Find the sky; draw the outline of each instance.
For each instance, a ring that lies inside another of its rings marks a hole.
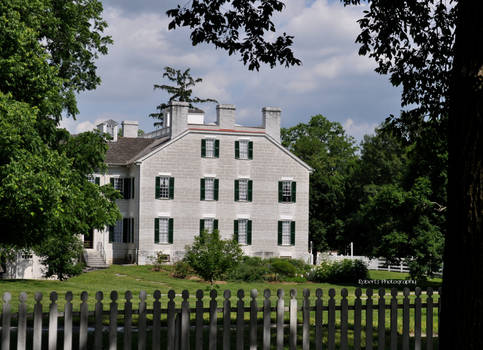
[[[75,119],[65,117],[61,125],[73,133],[91,130],[100,122],[108,119],[121,120],[138,120],[141,130],[152,131],[154,120],[148,115],[156,111],[156,106],[168,100],[169,96],[166,92],[152,89],[154,84],[168,84],[168,80],[162,80],[163,68],[167,66],[182,70],[190,67],[193,77],[200,77],[204,80],[194,90],[194,95],[203,98],[212,98],[223,104],[232,104],[236,106],[236,122],[241,125],[254,126],[261,125],[261,108],[268,106],[282,108],[282,127],[289,127],[309,121],[311,116],[321,114],[330,120],[341,123],[348,134],[360,141],[364,135],[373,133],[375,127],[391,114],[399,115],[400,108],[400,89],[392,86],[386,77],[374,72],[375,64],[371,59],[357,54],[359,47],[355,40],[360,30],[356,21],[363,16],[364,6],[345,7],[337,1],[319,0],[286,0],[286,9],[272,18],[279,32],[295,36],[293,48],[296,57],[302,61],[302,65],[288,68],[262,66],[259,72],[248,70],[236,55],[230,56],[224,51],[215,49],[212,45],[191,46],[188,29],[168,30],[169,17],[164,13],[178,4],[184,5],[187,0],[103,0],[104,10],[103,16],[109,26],[106,32],[114,41],[107,56],[101,56],[97,61],[98,71],[103,83],[95,90],[78,94],[78,107],[80,112]],[[206,112],[206,122],[215,121],[215,103],[198,105]]]

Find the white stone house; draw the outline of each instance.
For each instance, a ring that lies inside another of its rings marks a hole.
[[[216,123],[205,124],[203,111],[188,108],[188,103],[175,102],[170,106],[164,126],[153,132],[138,137],[138,123],[130,121],[122,122],[122,137],[117,137],[117,123],[110,121],[100,124],[99,129],[112,135],[106,158],[108,169],[106,174],[93,174],[92,180],[101,185],[110,183],[123,194],[124,198],[117,201],[123,218],[114,226],[101,231],[94,231],[86,245],[91,257],[97,252],[107,264],[126,263],[149,264],[158,250],[169,256],[170,261],[177,261],[184,256],[185,248],[201,230],[218,229],[223,238],[236,238],[247,255],[265,257],[283,257],[310,260],[308,236],[309,204],[309,176],[313,169],[282,146],[280,142],[280,127],[281,109],[268,107],[262,109],[262,127],[248,127],[235,124],[235,107],[231,105],[218,105]]]

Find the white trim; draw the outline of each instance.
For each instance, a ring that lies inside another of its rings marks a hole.
[[[237,219],[248,219],[248,221],[251,217],[250,214],[237,214]]]
[[[156,175],[161,176],[170,176],[173,174],[169,172],[158,172],[158,174]]]
[[[238,179],[250,179],[250,175],[238,175]]]
[[[294,178],[292,177],[281,177],[280,181],[294,181]]]
[[[204,173],[203,178],[216,178],[216,174],[205,174]]]
[[[216,215],[214,214],[203,214],[202,217],[203,218],[215,219],[216,217]]]
[[[293,216],[289,215],[280,215],[279,218],[280,216],[280,221],[294,221],[293,218]]]
[[[239,137],[238,136],[237,141],[240,140],[252,141],[251,140],[251,138],[247,137]]]
[[[171,218],[171,213],[161,212],[159,214],[158,212],[156,218]]]

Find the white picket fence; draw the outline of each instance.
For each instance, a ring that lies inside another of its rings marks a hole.
[[[264,290],[262,302],[257,301],[258,294],[257,290],[250,291],[250,300],[245,301],[245,291],[239,290],[233,304],[230,290],[224,291],[222,301],[217,300],[218,294],[215,289],[210,292],[208,305],[205,305],[203,290],[198,290],[193,298],[186,290],[182,292],[180,301],[173,290],[162,296],[158,290],[153,293],[152,308],[148,308],[146,291],[140,292],[138,301],[134,302],[132,292],[125,292],[125,302],[118,302],[118,292],[112,290],[108,304],[104,305],[104,296],[102,292],[96,292],[94,309],[89,310],[87,293],[83,292],[80,297],[79,311],[73,311],[73,293],[66,292],[64,311],[59,310],[57,292],[51,292],[48,312],[43,312],[42,293],[36,293],[33,313],[27,313],[27,293],[20,293],[18,311],[12,311],[11,293],[4,293],[2,310],[1,349],[6,350],[15,344],[18,350],[31,349],[35,350],[48,349],[126,349],[194,349],[277,349],[313,349],[343,350],[363,348],[369,350],[422,348],[422,344],[428,349],[434,349],[435,326],[439,326],[433,319],[433,314],[440,315],[439,293],[433,301],[433,290],[428,287],[423,303],[420,287],[414,290],[415,298],[409,299],[410,291],[407,287],[402,292],[402,298],[398,298],[398,291],[393,288],[386,299],[384,289],[379,289],[375,297],[373,289],[367,288],[364,297],[361,288],[356,288],[354,301],[349,305],[347,288],[342,289],[340,303],[336,303],[334,288],[328,291],[328,300],[324,301],[322,289],[317,289],[313,297],[308,290],[304,290],[302,299],[298,301],[296,290],[291,290],[287,302],[283,290],[278,290],[276,298],[272,298],[270,290]],[[421,325],[424,313],[425,325]],[[389,314],[389,325],[385,320]],[[410,335],[410,321],[413,329]]]

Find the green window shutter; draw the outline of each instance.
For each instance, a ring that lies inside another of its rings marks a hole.
[[[100,185],[100,177],[95,177],[95,183],[96,185]]]
[[[284,182],[280,181],[278,183],[278,202],[282,202],[283,196],[283,183]]]
[[[111,186],[115,187],[114,186],[114,178],[110,178],[110,182]]]
[[[122,218],[122,243],[127,243],[128,241],[129,234],[129,230],[131,227],[130,223],[128,218],[124,218],[123,220]]]
[[[174,223],[173,218],[169,218],[168,223],[168,243],[172,244],[173,242],[173,229]]]
[[[213,230],[218,230],[218,219],[214,219],[213,222]]]
[[[239,152],[240,154],[239,147],[239,141],[235,141],[235,159],[239,159]]]
[[[200,180],[200,200],[205,200],[205,179],[203,178],[201,179]]]
[[[253,193],[253,182],[252,180],[248,180],[248,201],[250,202],[252,201]]]
[[[234,183],[234,194],[235,198],[234,199],[235,201],[239,201],[239,180],[235,180]]]
[[[201,157],[206,157],[206,141],[207,140],[203,139],[201,141]]]
[[[201,236],[204,230],[204,219],[200,219],[200,231],[199,229],[200,236]]]
[[[215,145],[214,154],[217,159],[218,157],[219,159],[219,141],[218,139],[214,141],[214,147]]]
[[[291,245],[295,245],[295,221],[292,221],[291,224],[291,237],[290,235],[291,241]]]
[[[156,177],[155,180],[155,197],[157,200],[160,196],[160,177]]]
[[[155,218],[154,220],[155,224],[154,235],[154,241],[155,243],[159,243],[159,218]]]
[[[112,243],[114,239],[114,226],[109,226],[109,243]]]
[[[248,143],[248,159],[253,159],[253,143],[254,142],[250,141]]]
[[[291,196],[292,202],[296,202],[296,183],[294,180],[291,184]]]
[[[174,181],[175,181],[174,177],[170,177],[169,180],[169,199],[174,199]]]
[[[135,189],[134,191],[135,185],[135,178],[131,178],[131,198],[134,199],[135,195]]]
[[[219,184],[219,179],[214,179],[214,200],[218,200],[218,196]]]
[[[238,233],[238,220],[234,220],[234,240],[237,242],[239,242]]]
[[[131,218],[131,226],[130,237],[129,242],[133,243],[134,241],[134,218]]]
[[[131,179],[129,178],[124,178],[123,181],[123,198],[126,199],[130,199],[131,197]]]
[[[249,220],[247,222],[247,245],[251,245],[252,243],[252,222],[253,221]]]
[[[282,233],[283,227],[282,229],[283,223],[282,221],[278,221],[278,245],[282,245]]]

